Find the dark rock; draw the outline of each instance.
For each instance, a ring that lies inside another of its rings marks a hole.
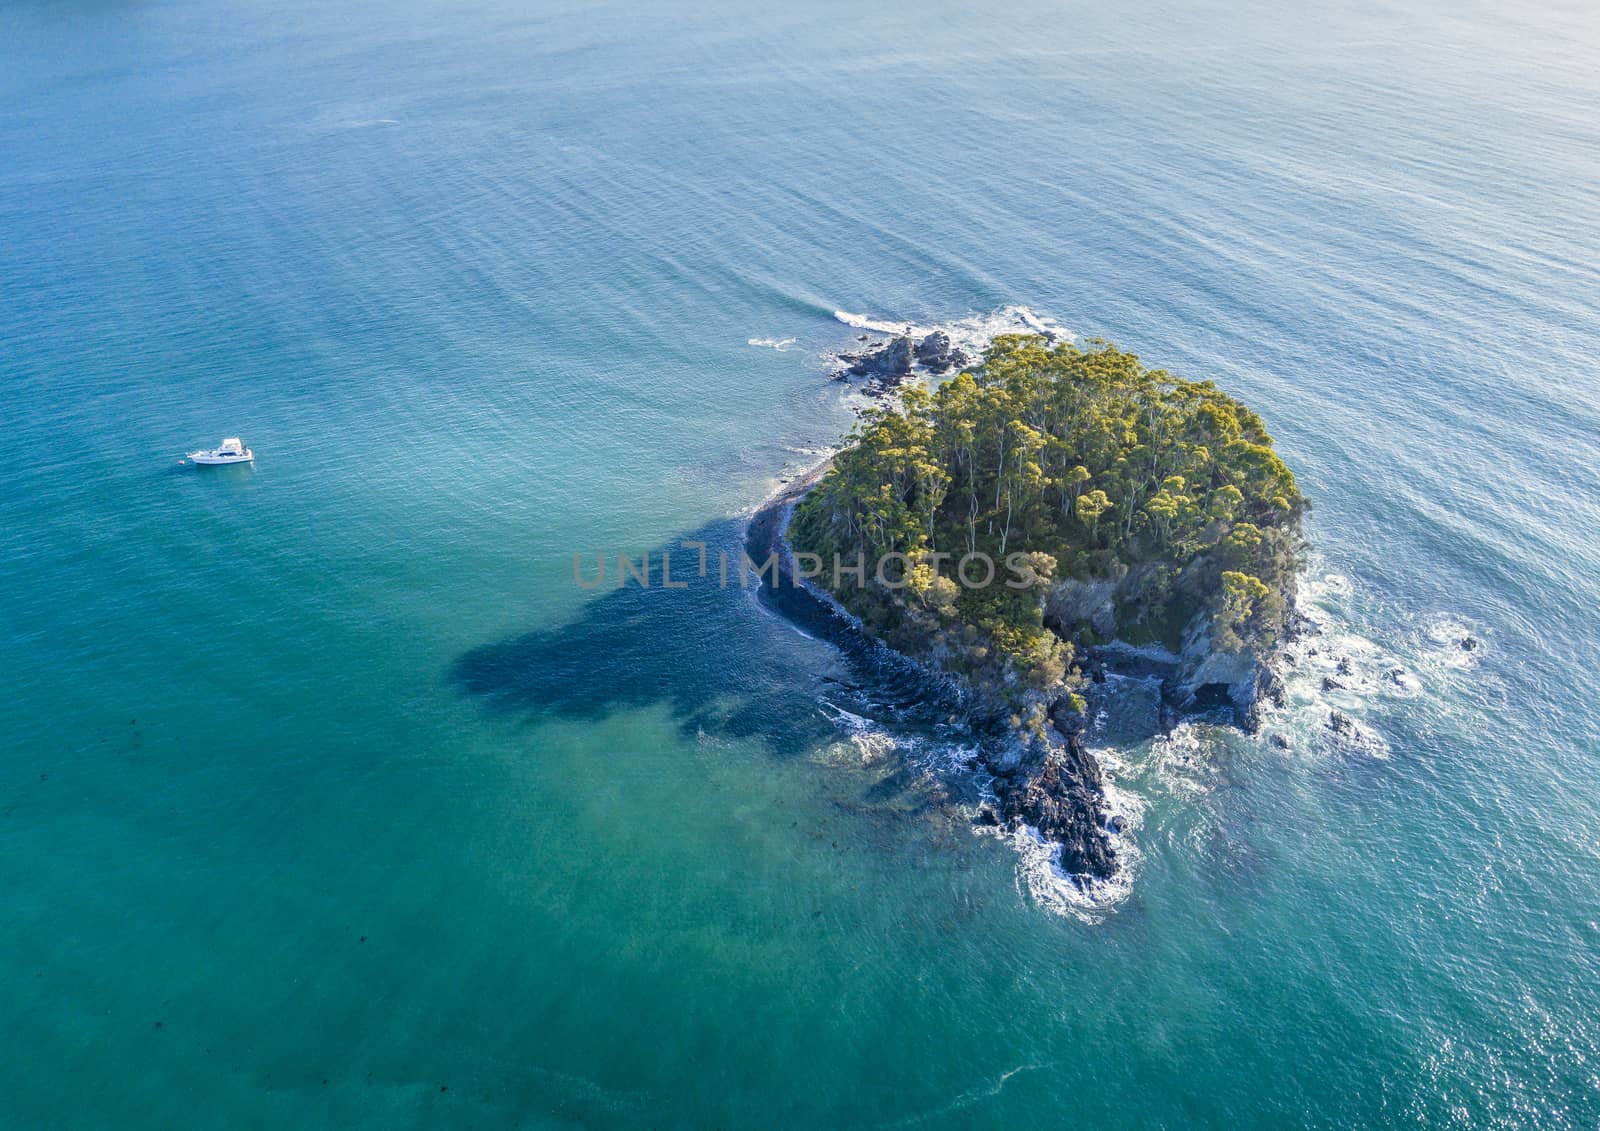
[[[1331,691],[1346,690],[1346,685],[1331,677],[1324,677],[1321,683],[1321,688],[1324,692]]]
[[[913,361],[913,347],[909,337],[897,337],[878,346],[854,353],[841,353],[836,356],[841,368],[835,375],[836,379],[842,375],[861,377],[877,384],[876,392],[881,394],[894,388],[911,372]]]
[[[1356,738],[1360,732],[1356,722],[1341,711],[1333,710],[1330,714],[1328,728],[1336,735],[1347,738]]]
[[[911,372],[913,360],[913,349],[909,337],[899,337],[892,340],[869,359],[869,369],[873,375],[883,378],[903,378]]]
[[[924,337],[915,347],[915,359],[935,372],[942,372],[949,368],[951,343],[947,334],[942,331],[934,330]]]
[[[1032,826],[1046,839],[1061,844],[1060,867],[1070,875],[1105,878],[1115,873],[1116,857],[1106,833],[1102,810],[1103,780],[1097,763],[1074,734],[1069,736],[1064,746],[1050,748],[1040,762],[1006,777],[996,778],[996,790],[1005,818]]]
[[[980,806],[973,819],[973,824],[980,827],[998,827],[1001,822],[998,814],[992,806],[985,804]]]
[[[1479,643],[1474,636],[1469,635],[1460,640],[1460,646],[1463,650],[1472,651],[1479,647]]]
[[[970,364],[971,360],[970,356],[963,350],[957,348],[951,350],[948,359],[950,367],[958,369],[964,369]]]
[[[1336,673],[1341,676],[1351,676],[1353,671],[1351,660],[1347,657],[1340,657],[1337,663],[1336,669]]]
[[[1405,676],[1406,676],[1405,670],[1401,668],[1393,668],[1387,674],[1387,678],[1394,684],[1398,686],[1404,686],[1406,682]]]
[[[1085,723],[1083,716],[1072,707],[1068,697],[1062,696],[1051,703],[1047,712],[1052,725],[1064,736],[1078,735],[1083,731]]]
[[[1124,831],[1125,825],[1124,818],[1119,815],[1113,815],[1107,820],[1106,825],[1108,832],[1114,835],[1119,835]]]
[[[1286,750],[1290,748],[1289,740],[1284,736],[1280,734],[1274,734],[1270,736],[1269,741],[1272,746],[1279,749]]]

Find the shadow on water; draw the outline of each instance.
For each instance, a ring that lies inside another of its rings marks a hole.
[[[838,736],[838,726],[819,708],[819,695],[865,716],[904,722],[928,702],[927,689],[814,598],[785,586],[775,593],[749,575],[741,588],[740,552],[745,548],[746,521],[729,519],[714,522],[652,551],[649,588],[632,579],[617,588],[615,553],[607,563],[603,582],[575,620],[554,628],[537,630],[470,650],[455,662],[451,676],[465,694],[481,698],[496,711],[527,717],[597,720],[619,710],[667,705],[685,733],[759,739],[780,755],[800,754]],[[662,551],[671,553],[671,579],[685,588],[661,587]],[[595,578],[596,554],[586,552],[579,563],[587,581]],[[706,543],[706,577],[699,576],[699,552],[685,543]],[[718,565],[724,553],[728,564],[725,585]]]

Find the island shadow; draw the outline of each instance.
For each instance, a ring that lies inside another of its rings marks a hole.
[[[617,588],[617,554],[609,554],[603,581],[573,621],[471,649],[453,662],[451,677],[464,694],[478,698],[499,713],[526,718],[597,721],[621,710],[666,706],[684,734],[760,740],[779,756],[799,756],[841,735],[829,707],[894,726],[928,724],[951,707],[921,673],[883,647],[865,639],[844,617],[785,577],[776,588],[749,575],[741,587],[741,552],[756,541],[745,519],[716,520],[650,552],[650,586],[631,577]],[[595,581],[596,553],[581,554],[579,570],[586,581]],[[662,587],[662,554],[671,554],[671,580],[683,588]],[[706,544],[706,575],[701,577],[699,551],[685,545]],[[750,549],[753,559],[764,561],[766,549]],[[567,582],[578,585],[568,566]],[[726,579],[719,566],[726,554]]]

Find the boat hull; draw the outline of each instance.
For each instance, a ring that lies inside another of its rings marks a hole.
[[[253,462],[253,453],[247,451],[244,455],[217,456],[210,453],[198,452],[189,454],[188,458],[193,464],[214,466],[240,464],[245,464]]]

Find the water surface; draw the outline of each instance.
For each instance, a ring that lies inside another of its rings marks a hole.
[[[1594,1126],[1600,1041],[1600,729],[1596,722],[1600,165],[1595,14],[1581,4],[1462,13],[1445,4],[1370,4],[1315,18],[1266,7],[1151,5],[1124,12],[1025,5],[1002,17],[924,6],[541,8],[482,0],[444,5],[22,1],[0,12],[0,672],[0,972],[7,1002],[1,1123],[35,1126],[956,1126],[978,1124]],[[1119,793],[1138,815],[1132,889],[1099,913],[1070,905],[1007,843],[974,835],[924,770],[950,752],[925,735],[850,724],[851,665],[735,590],[620,595],[575,587],[570,554],[737,541],[740,516],[846,429],[852,416],[821,355],[853,340],[835,310],[898,324],[977,320],[1017,305],[1243,397],[1261,412],[1316,505],[1313,603],[1331,636],[1280,720],[1290,752],[1206,726],[1107,749]],[[259,453],[254,469],[180,469],[179,453],[238,433]],[[1313,737],[1332,706],[1352,712],[1381,744],[1339,752]],[[1371,681],[1330,695],[1318,680],[1338,652]]]

